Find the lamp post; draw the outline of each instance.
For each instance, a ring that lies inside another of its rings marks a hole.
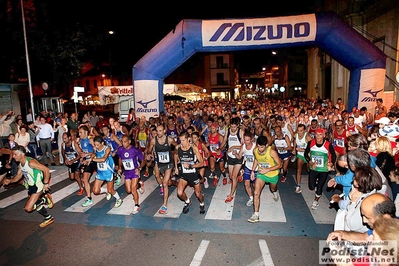
[[[112,56],[111,49],[112,39],[111,42],[109,45],[109,57],[110,71],[110,75],[111,87],[112,85]],[[111,36],[112,36],[116,33],[114,31],[110,30],[109,32],[108,30],[108,34]]]

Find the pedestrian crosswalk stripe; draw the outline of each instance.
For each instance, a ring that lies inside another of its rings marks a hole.
[[[108,210],[107,214],[118,215],[131,215],[135,204],[132,194],[124,194],[126,195],[123,199],[123,204],[118,208],[112,208],[109,212]],[[139,197],[139,204],[140,204],[159,186],[154,176],[154,178],[150,178],[148,179],[144,182],[145,186],[145,192],[141,195],[138,191]]]
[[[179,218],[182,213],[182,210],[184,205],[183,201],[180,200],[177,195],[177,188],[174,189],[172,193],[171,192],[171,187],[169,187],[169,195],[168,200],[167,213],[165,214],[161,214],[157,211],[154,215],[154,217],[171,218]],[[192,195],[194,190],[190,187],[187,187],[185,192],[186,192],[188,198],[191,198]],[[160,204],[161,202],[160,206],[162,205],[163,197],[161,197]]]
[[[193,259],[190,264],[190,266],[200,266],[203,258],[209,245],[210,241],[208,240],[202,240],[199,247],[198,248],[195,254]]]
[[[259,243],[260,251],[261,251],[264,265],[270,266],[274,266],[274,263],[272,259],[270,251],[267,244],[265,240],[261,239],[257,242]]]
[[[89,205],[90,206],[83,207],[82,204],[86,201],[87,197],[84,197],[74,204],[68,208],[63,211],[72,212],[78,212],[82,213],[87,211],[93,207],[106,197],[106,193],[95,195],[92,192],[92,196],[93,204]],[[119,186],[114,186],[115,190],[119,188],[119,187],[123,185],[124,180],[125,179],[121,178],[121,182]],[[90,183],[93,183],[95,178],[95,174],[93,174],[90,180]],[[110,201],[115,200],[115,199],[113,196]],[[106,184],[102,185],[105,186],[106,186]]]
[[[253,207],[246,207],[241,197],[247,194],[241,193],[236,193],[231,203],[224,202],[231,189],[231,185],[222,185],[222,180],[219,180],[218,186],[214,189],[204,189],[206,208],[206,215],[203,217],[208,220],[232,220],[235,207],[238,212],[244,208],[249,213],[253,213]],[[283,223],[287,222],[284,206],[291,197],[284,193],[280,194],[281,199],[274,203],[273,196],[266,185],[261,194],[260,199],[259,218],[261,222],[278,222]],[[307,189],[307,185],[303,185],[302,194],[296,194],[292,192],[295,197],[303,198],[314,220],[318,224],[333,224],[335,219],[336,211],[329,208],[329,200],[324,193],[320,199],[320,205],[316,211],[310,209],[314,196],[314,192]],[[168,214],[163,214],[155,213],[153,217],[166,218],[180,218],[184,204],[177,196],[177,188],[169,187],[170,193],[168,201]],[[116,198],[111,199],[112,202],[110,210],[108,203],[106,213],[112,215],[131,215],[134,205],[133,197],[121,191],[122,198],[125,202],[118,208],[112,208]],[[85,207],[81,206],[87,198],[83,196],[76,202],[69,206],[64,207],[66,212],[74,212],[83,213],[89,210],[97,204],[103,204],[106,194],[92,196],[95,204]],[[79,188],[75,181],[72,181],[62,188],[57,190],[53,189],[52,194],[54,203],[58,203],[70,195],[74,195]],[[5,198],[0,200],[0,208],[5,208],[20,201],[27,198],[27,190],[22,190],[10,195]],[[154,177],[145,181],[145,193],[139,195],[140,205],[149,200],[149,196],[153,194],[154,190],[158,194],[157,188],[159,187]],[[67,168],[63,169],[58,169],[53,175],[50,184],[52,189],[58,183],[63,181],[69,178]],[[199,209],[197,199],[195,198],[193,188],[187,187],[186,191],[187,195],[193,202],[191,209]],[[151,205],[155,204],[161,207],[163,197],[157,195],[156,199],[151,198]],[[308,175],[302,175],[302,184],[307,184],[308,180]],[[95,174],[91,177],[90,184],[95,180]],[[123,185],[123,177],[120,186],[115,186],[115,190]],[[241,207],[236,205],[240,202]]]
[[[216,220],[231,220],[232,218],[235,199],[233,197],[233,200],[229,203],[225,203],[225,200],[230,193],[231,191],[231,186],[230,184],[226,185],[221,184],[221,180],[218,181],[220,181],[217,186],[212,196],[211,202],[206,213],[205,218],[205,219]]]
[[[319,224],[333,224],[335,219],[336,213],[335,209],[330,209],[330,203],[324,193],[323,194],[320,198],[319,201],[319,205],[317,209],[312,211],[311,206],[315,196],[315,192],[308,189],[302,189],[302,193],[301,193],[312,215],[315,222]],[[308,184],[308,176],[306,176],[302,175],[302,183]]]
[[[281,197],[276,203],[273,199],[273,195],[269,190],[267,185],[266,185],[261,193],[260,197],[259,216],[259,221],[268,222],[287,222],[283,206],[282,207]]]
[[[27,190],[23,190],[8,197],[1,200],[0,201],[0,208],[5,208],[28,197],[28,195]],[[59,174],[59,175],[54,176],[51,180],[51,181],[50,185],[54,185],[68,178],[68,175]],[[52,171],[56,171],[54,170],[50,170],[50,172]]]

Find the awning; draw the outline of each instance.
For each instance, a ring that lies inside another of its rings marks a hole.
[[[195,93],[203,94],[203,89],[202,87],[191,84],[164,84],[163,94],[186,94],[191,93],[189,94]]]
[[[132,85],[127,85],[129,86],[110,86],[98,87],[98,93],[100,100],[100,104],[103,105],[111,104],[115,104],[119,103],[119,100],[120,96],[127,95],[133,95],[134,90]]]

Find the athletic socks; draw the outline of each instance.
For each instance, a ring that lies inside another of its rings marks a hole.
[[[47,219],[47,218],[49,215],[46,208],[45,209],[43,205],[40,205],[36,210],[37,212]]]
[[[116,200],[120,199],[120,197],[118,193],[118,192],[115,191],[115,194],[113,196]]]

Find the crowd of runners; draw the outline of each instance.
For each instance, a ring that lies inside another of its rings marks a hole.
[[[79,185],[78,196],[86,195],[83,207],[93,204],[92,194],[106,193],[107,200],[115,199],[115,209],[124,204],[113,185],[119,185],[123,176],[127,194],[132,194],[135,203],[131,212],[136,215],[140,210],[140,193],[144,193],[144,180],[154,175],[159,185],[159,194],[164,198],[158,212],[165,215],[168,210],[169,186],[177,186],[177,194],[183,204],[182,213],[188,213],[192,202],[185,192],[187,187],[193,187],[201,215],[206,212],[203,190],[211,186],[230,186],[230,192],[224,200],[226,204],[233,200],[239,183],[243,182],[248,198],[246,205],[255,209],[248,222],[255,223],[259,221],[260,195],[266,184],[274,201],[280,201],[278,186],[286,181],[290,163],[296,166],[294,170],[296,185],[292,193],[301,193],[304,185],[315,193],[310,209],[317,210],[325,185],[341,188],[344,195],[339,197],[345,199],[353,189],[354,173],[344,182],[338,177],[352,171],[336,162],[345,161],[351,149],[362,141],[372,158],[378,158],[379,149],[376,144],[379,139],[387,138],[390,144],[393,166],[385,160],[383,165],[377,160],[385,178],[384,183],[391,198],[395,200],[398,189],[396,183],[389,178],[390,173],[395,170],[399,162],[399,156],[395,156],[396,140],[392,133],[382,134],[385,127],[395,128],[399,112],[397,103],[389,107],[384,106],[382,99],[378,99],[374,108],[370,110],[363,106],[348,109],[341,99],[335,101],[295,98],[283,100],[270,99],[210,100],[190,102],[166,102],[164,111],[158,116],[148,118],[136,116],[133,109],[129,114],[127,122],[123,124],[111,117],[97,116],[95,111],[86,113],[79,122],[77,114],[49,114],[44,110],[36,119],[18,118],[9,113],[5,119],[0,119],[0,125],[15,123],[17,131],[9,134],[19,138],[21,128],[27,129],[30,139],[26,144],[11,139],[15,143],[0,150],[5,159],[0,177],[3,185],[7,187],[14,183],[25,183],[30,195],[25,207],[27,212],[38,211],[45,219],[41,226],[46,226],[55,220],[42,206],[53,207],[49,190],[51,179],[48,170],[48,160],[55,166],[51,142],[56,140],[59,154],[59,164],[65,164],[69,169],[69,178]],[[309,173],[308,184],[302,184],[301,176]],[[41,148],[43,159],[37,156],[37,143]],[[95,173],[95,182],[90,186],[90,178]],[[331,174],[337,175],[334,181],[328,180]],[[10,145],[10,137],[4,143]]]

